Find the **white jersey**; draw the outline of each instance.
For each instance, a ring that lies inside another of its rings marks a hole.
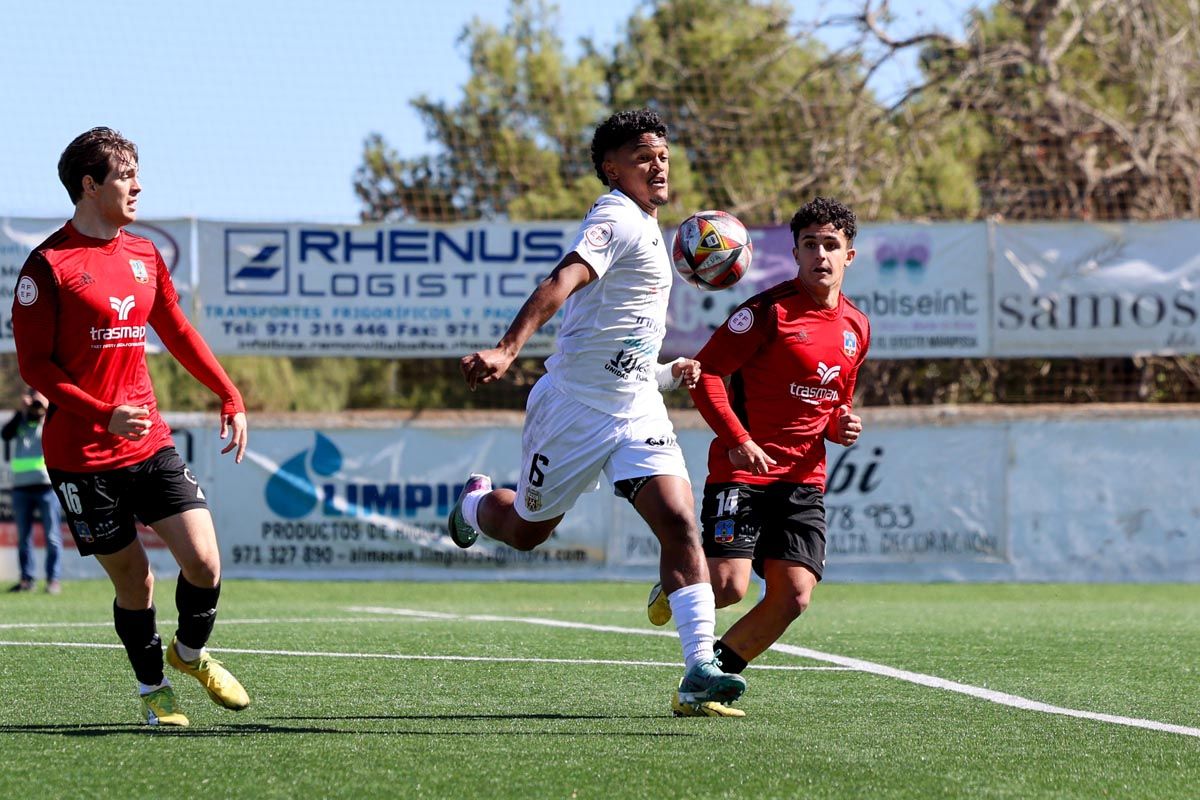
[[[565,317],[556,340],[556,352],[546,360],[547,375],[560,390],[592,408],[619,417],[639,416],[663,404],[656,377],[657,358],[665,335],[667,303],[674,275],[658,221],[616,188],[598,199],[583,221],[571,248],[594,270],[598,278],[570,296],[564,306]]]

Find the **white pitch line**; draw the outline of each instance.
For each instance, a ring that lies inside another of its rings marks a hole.
[[[1176,734],[1200,738],[1200,728],[1185,726],[1145,719],[1061,707],[1014,695],[863,660],[785,644],[774,644],[772,650],[929,687],[962,694],[998,704],[1020,709]],[[463,615],[461,619],[473,621],[498,621],[605,632],[623,633],[639,635],[675,636],[675,632],[582,623],[531,617],[516,617],[485,615]],[[397,614],[408,616],[419,616],[422,612],[405,609],[389,609],[385,607],[349,607],[348,611],[359,613]]]
[[[376,623],[389,621],[376,616],[367,617],[337,617],[317,618],[311,617],[289,618],[233,619],[220,618],[220,625],[300,624],[323,623]],[[22,623],[0,623],[0,630],[62,628],[113,628],[112,620],[103,622],[72,622]]]
[[[407,654],[253,649],[237,648],[211,648],[212,653],[262,655],[296,657],[318,657],[352,659],[372,659],[414,661],[443,661],[466,662],[596,665],[665,667],[680,669],[679,662],[636,661],[603,659],[568,659],[546,658],[490,657],[443,655],[411,655]],[[112,643],[56,642],[0,641],[0,647],[48,647],[94,649],[122,649],[124,645]],[[835,666],[800,666],[780,665],[761,668],[784,671],[848,671],[850,668]]]

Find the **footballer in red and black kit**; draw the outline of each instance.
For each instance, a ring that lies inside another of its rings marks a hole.
[[[846,269],[854,259],[853,241],[858,229],[853,212],[835,200],[817,197],[798,211],[791,221],[797,276],[745,301],[714,333],[696,357],[703,371],[691,395],[697,408],[716,435],[710,447],[707,478],[701,509],[702,537],[718,607],[735,604],[746,594],[751,568],[766,580],[764,599],[731,627],[716,645],[724,669],[737,672],[772,644],[805,609],[825,566],[825,522],[826,440],[850,447],[862,431],[862,419],[852,411],[855,382],[870,345],[869,319],[840,292]]]
[[[221,438],[230,437],[222,453],[236,450],[235,461],[241,463],[248,439],[244,404],[241,395],[183,312],[168,269],[153,243],[124,229],[136,219],[140,185],[136,146],[112,129],[100,127],[81,134],[62,152],[58,174],[76,208],[73,217],[29,255],[15,286],[12,320],[19,367],[23,378],[51,401],[43,431],[43,451],[51,481],[80,554],[95,556],[114,585],[113,621],[136,677],[144,720],[151,725],[188,725],[170,682],[163,674],[163,652],[156,625],[153,598],[154,579],[136,524],[149,525],[168,547],[180,567],[174,597],[180,620],[165,661],[198,680],[214,703],[235,711],[247,707],[250,699],[241,684],[205,649],[216,618],[220,586],[219,547],[204,491],[174,447],[169,428],[160,415],[146,363],[147,330],[153,328],[171,355],[220,399]]]
[[[57,470],[83,473],[109,470],[141,463],[172,443],[169,427],[160,417],[145,358],[148,325],[153,328],[171,353],[221,399],[223,416],[245,411],[240,394],[183,313],[169,271],[153,242],[123,230],[109,241],[84,236],[69,221],[31,252],[20,274],[13,309],[14,330],[22,373],[40,388],[52,403],[43,438],[46,463]],[[119,404],[147,408],[150,432],[134,442],[108,432],[108,424]]]

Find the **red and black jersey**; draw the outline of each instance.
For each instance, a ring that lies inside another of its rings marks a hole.
[[[835,309],[821,308],[797,279],[775,286],[745,302],[718,328],[697,356],[703,371],[698,386],[691,391],[696,407],[717,435],[710,447],[708,483],[737,481],[757,485],[783,481],[825,487],[825,438],[836,441],[836,417],[851,408],[857,372],[869,349],[870,329],[867,317],[842,294]],[[777,463],[766,476],[738,470],[729,462],[728,451],[751,438]],[[722,379],[729,376],[728,388]]]
[[[31,252],[19,275],[13,303],[13,329],[21,374],[26,382],[46,395],[52,404],[43,433],[43,447],[47,465],[64,471],[87,472],[108,470],[140,463],[171,442],[169,429],[159,414],[145,358],[147,325],[152,326],[168,349],[193,374],[221,398],[223,415],[245,410],[239,393],[181,310],[170,274],[153,242],[122,230],[113,240],[99,240],[81,234],[69,222]],[[151,433],[139,441],[126,440],[107,432],[112,414],[117,405],[145,406],[150,411]]]

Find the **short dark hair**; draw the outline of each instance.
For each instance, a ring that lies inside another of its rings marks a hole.
[[[645,133],[651,133],[666,138],[668,134],[668,128],[656,111],[646,108],[617,112],[604,121],[595,131],[591,146],[591,157],[597,176],[605,186],[609,186],[608,178],[604,173],[602,166],[607,153],[624,145]]]
[[[852,210],[837,200],[820,196],[816,196],[798,210],[791,220],[790,227],[794,244],[801,230],[812,225],[831,224],[845,235],[848,243],[852,245],[857,233],[856,216]]]
[[[64,150],[58,162],[58,173],[61,181],[67,190],[73,204],[77,204],[83,195],[82,178],[89,175],[98,183],[102,183],[112,169],[124,162],[138,163],[138,155],[136,145],[111,128],[105,127],[95,127],[76,137]]]

